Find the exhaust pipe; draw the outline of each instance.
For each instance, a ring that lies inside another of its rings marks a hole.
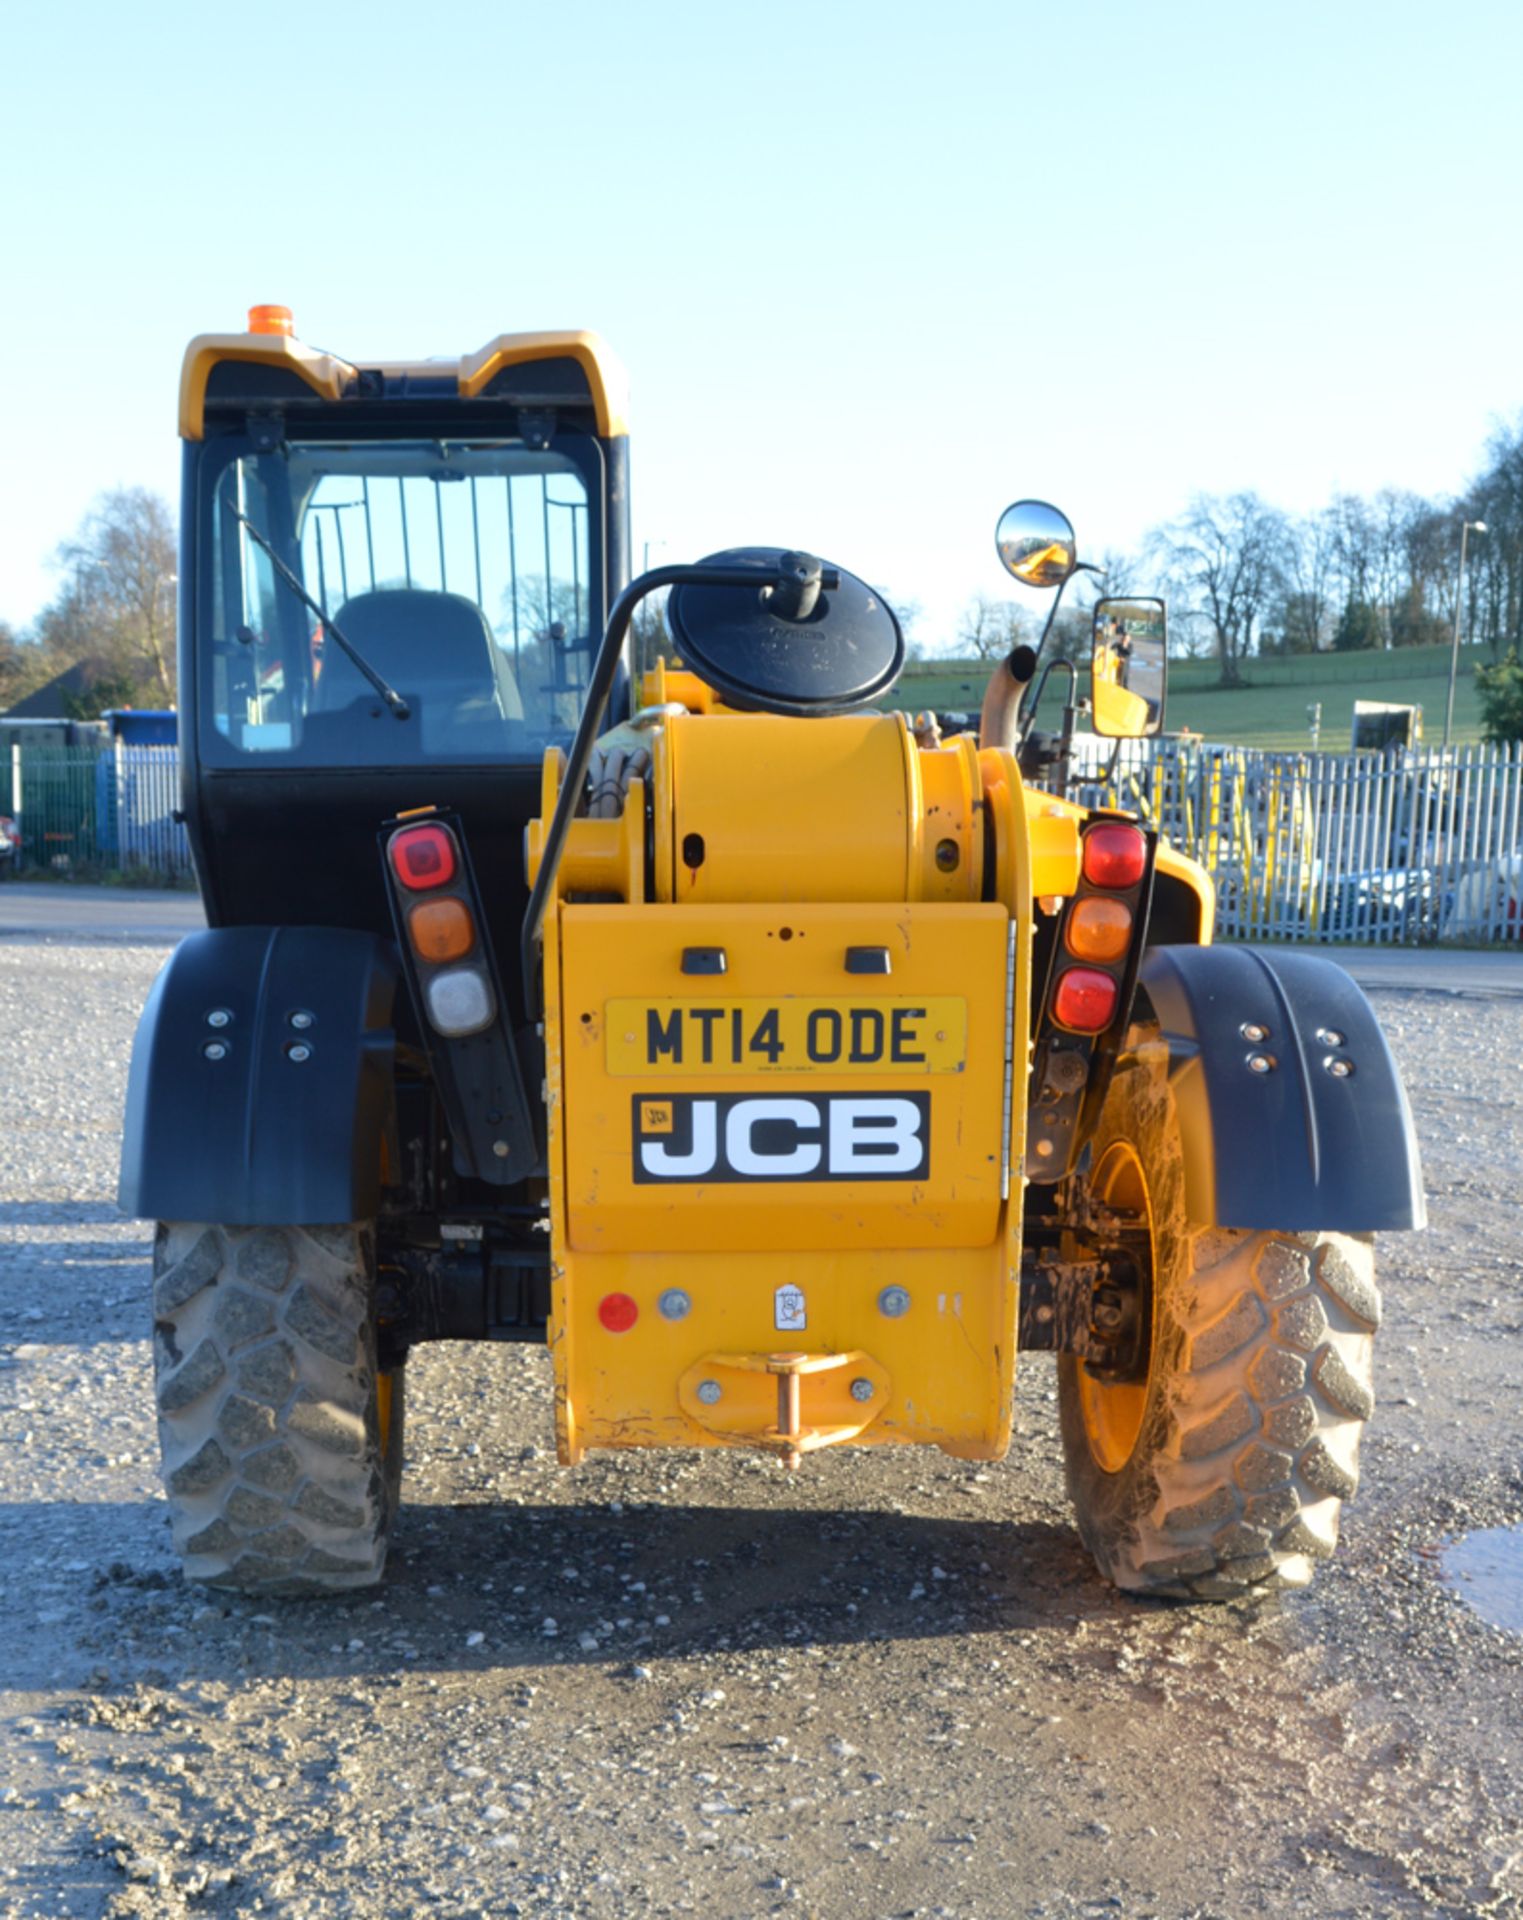
[[[1013,752],[1016,746],[1018,717],[1021,699],[1035,672],[1038,652],[1027,643],[1016,647],[995,666],[987,685],[980,714],[979,743],[981,748],[999,748]]]

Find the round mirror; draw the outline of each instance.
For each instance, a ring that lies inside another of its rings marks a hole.
[[[1077,558],[1075,533],[1067,517],[1049,503],[1033,500],[1020,500],[1009,506],[1001,516],[996,531],[997,548],[1002,564],[1014,578],[1026,585],[1039,588],[1061,587],[1074,570]]]

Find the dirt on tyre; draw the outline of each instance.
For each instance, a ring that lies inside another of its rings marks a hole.
[[[378,1371],[373,1236],[365,1224],[247,1229],[176,1223],[158,1226],[154,1252],[155,1378],[163,1478],[175,1543],[188,1578],[255,1592],[302,1593],[370,1585],[380,1579],[400,1490],[404,1374]]]
[[[1090,1184],[1099,1204],[1146,1218],[1152,1240],[1151,1347],[1146,1380],[1135,1385],[1097,1380],[1073,1355],[1059,1358],[1060,1415],[1068,1482],[1082,1536],[1103,1574],[1123,1589],[1162,1596],[1216,1600],[1305,1585],[1337,1544],[1342,1504],[1357,1488],[1359,1439],[1373,1407],[1372,1339],[1381,1318],[1370,1237],[1331,1233],[1240,1231],[1203,1226],[1188,1219],[1179,1121],[1167,1079],[1167,1047],[1155,1030],[1147,1029],[1118,1065],[1093,1144]]]

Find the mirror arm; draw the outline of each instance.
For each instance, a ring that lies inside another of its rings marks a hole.
[[[1023,690],[1016,712],[1015,736],[1017,751],[1033,723],[1051,664],[1072,664],[1068,663],[1050,663],[1038,679],[1035,674]],[[1074,576],[1071,572],[1058,588],[1035,650],[1039,662],[1044,651],[1069,580]],[[1077,562],[1074,571],[1082,570]]]

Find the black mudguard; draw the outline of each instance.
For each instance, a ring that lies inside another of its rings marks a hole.
[[[366,933],[328,928],[233,927],[191,934],[178,946],[155,983],[135,1036],[128,1086],[119,1204],[126,1214],[153,1219],[256,1225],[336,1223],[373,1217],[379,1206],[382,1145],[393,1103],[392,1006],[399,972],[391,944]]]
[[[1405,1091],[1371,1006],[1350,975],[1329,960],[1300,953],[1265,953],[1244,948],[1168,946],[1147,953],[1138,980],[1162,1027],[1170,1052],[1170,1078],[1183,1135],[1188,1216],[1199,1223],[1254,1230],[1365,1232],[1417,1228],[1427,1224],[1417,1144]]]

